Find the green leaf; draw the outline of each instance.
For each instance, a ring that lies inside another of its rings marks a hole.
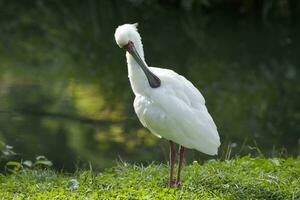
[[[52,166],[53,164],[51,161],[47,160],[39,160],[35,162],[35,165],[39,165]]]
[[[38,157],[37,155],[36,160],[47,160],[47,158],[45,156],[41,155],[39,156]]]
[[[10,161],[6,163],[6,166],[10,166],[21,167],[22,166],[20,162]]]

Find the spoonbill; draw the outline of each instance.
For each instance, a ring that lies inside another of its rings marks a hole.
[[[176,186],[180,186],[180,176],[183,162],[184,148],[194,149],[209,155],[216,155],[220,144],[220,140],[216,126],[205,105],[205,99],[196,87],[184,77],[169,69],[150,67],[145,63],[142,41],[137,29],[137,23],[133,24],[126,24],[118,26],[114,34],[117,45],[127,51],[126,54],[128,70],[128,75],[132,90],[135,95],[134,105],[134,109],[142,125],[150,130],[156,137],[168,139],[170,144],[169,165],[170,169],[168,187]],[[179,144],[179,150],[178,171],[176,181],[173,180],[174,162],[175,154],[174,143]]]

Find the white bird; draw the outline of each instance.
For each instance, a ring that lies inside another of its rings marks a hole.
[[[169,69],[158,68],[154,67],[148,67],[145,61],[143,47],[140,36],[137,30],[137,24],[125,24],[118,27],[115,32],[115,40],[119,47],[127,50],[126,54],[128,69],[128,75],[131,86],[135,96],[134,105],[134,109],[141,123],[147,128],[156,136],[160,138],[162,137],[170,141],[170,164],[169,187],[180,186],[180,176],[183,158],[184,148],[195,149],[206,154],[212,155],[216,155],[220,144],[220,140],[216,126],[205,105],[205,99],[193,84],[184,77]],[[173,179],[174,159],[175,152],[174,149],[174,143],[180,144],[179,151],[179,160],[177,177],[175,183]]]

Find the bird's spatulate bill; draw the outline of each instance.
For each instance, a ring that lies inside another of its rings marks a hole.
[[[161,84],[161,82],[159,78],[154,74],[150,71],[144,62],[139,55],[135,47],[133,42],[129,41],[129,43],[124,47],[133,57],[142,69],[146,76],[148,80],[150,87],[154,88],[158,88]]]

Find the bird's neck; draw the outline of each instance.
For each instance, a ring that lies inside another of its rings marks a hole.
[[[141,94],[145,93],[145,89],[148,87],[149,87],[146,76],[139,65],[131,55],[127,52],[126,54],[128,69],[128,75],[133,92],[137,95],[137,94]],[[143,47],[141,40],[136,39],[138,40],[134,41],[133,42],[138,53],[142,59],[145,63]]]

